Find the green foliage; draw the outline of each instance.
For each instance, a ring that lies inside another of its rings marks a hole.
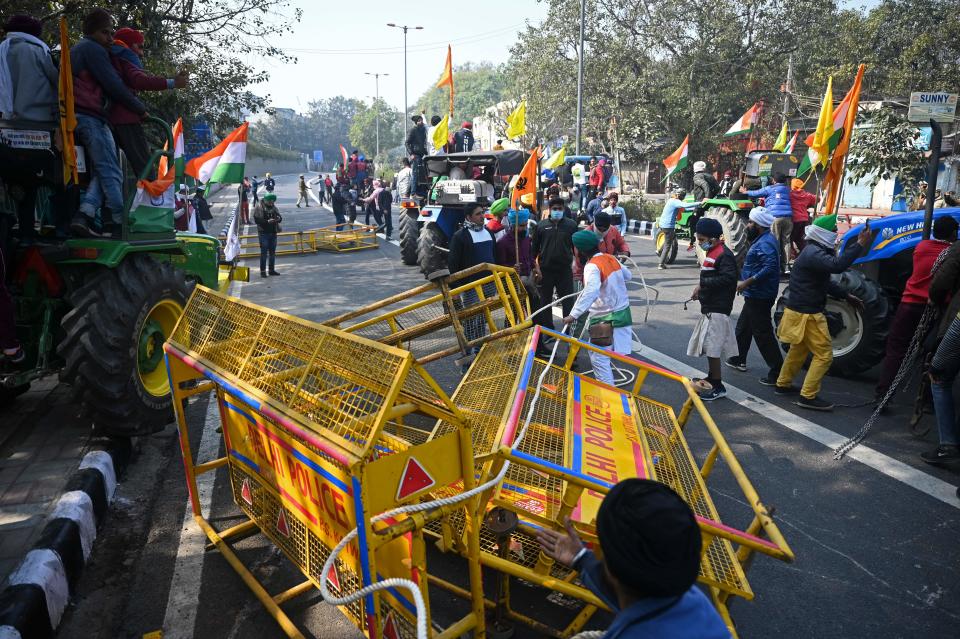
[[[274,147],[306,153],[319,149],[323,151],[326,165],[331,166],[340,160],[339,144],[348,146],[350,128],[356,115],[365,107],[359,100],[342,96],[338,96],[324,100],[310,102],[306,114],[295,114],[284,111],[278,111],[252,126],[251,138]]]
[[[401,145],[403,141],[403,132],[401,124],[401,114],[382,99],[376,104],[366,105],[361,103],[353,118],[349,131],[349,141],[354,148],[358,149],[368,157],[374,158],[377,147],[377,116],[379,112],[379,150],[383,151]]]
[[[919,130],[902,115],[889,108],[883,108],[867,113],[863,118],[863,125],[857,128],[852,139],[847,163],[848,179],[855,180],[867,179],[872,188],[882,179],[898,178],[903,186],[902,196],[909,201],[919,194],[918,183],[923,178],[926,162],[925,154],[918,146]]]
[[[454,67],[454,119],[451,123],[452,130],[457,127],[461,121],[470,120],[484,114],[486,109],[504,100],[517,97],[510,92],[510,80],[503,65],[496,66],[490,63],[468,64]],[[440,88],[434,87],[421,96],[414,104],[414,108],[417,113],[425,111],[429,123],[429,117],[435,114],[442,117],[449,110],[449,89],[445,86]]]
[[[300,152],[284,150],[256,142],[248,139],[247,147],[248,153],[252,156],[266,159],[287,160],[299,160],[301,156]]]
[[[290,0],[217,0],[213,2],[195,2],[191,0],[168,0],[164,2],[133,2],[117,0],[72,0],[65,2],[38,2],[34,0],[5,0],[2,14],[26,13],[44,19],[44,40],[52,44],[59,42],[58,22],[61,15],[66,15],[72,43],[80,39],[83,16],[93,7],[101,7],[111,12],[118,27],[130,26],[145,32],[145,68],[154,74],[171,77],[180,69],[190,69],[190,85],[185,89],[161,92],[145,92],[141,94],[151,113],[170,122],[182,116],[187,129],[196,119],[203,119],[222,136],[241,122],[243,111],[258,112],[266,106],[270,96],[257,96],[249,88],[266,80],[268,73],[243,62],[254,58],[292,60],[270,41],[281,39],[301,17],[301,9],[293,9]]]

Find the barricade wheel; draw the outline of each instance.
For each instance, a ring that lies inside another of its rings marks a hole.
[[[418,242],[420,230],[415,218],[403,212],[400,214],[399,227],[399,239],[401,258],[403,263],[410,266],[418,264]]]
[[[113,269],[103,269],[92,274],[68,299],[72,307],[62,320],[63,339],[56,350],[65,363],[60,379],[74,386],[74,394],[97,428],[108,434],[118,436],[136,436],[156,432],[172,420],[170,392],[162,348],[183,311],[188,295],[188,286],[183,273],[167,262],[160,262],[147,255],[131,255]]]

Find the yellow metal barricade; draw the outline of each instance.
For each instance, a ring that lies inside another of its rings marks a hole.
[[[699,579],[733,634],[729,597],[754,598],[745,573],[756,552],[791,562],[794,555],[689,380],[661,368],[605,350],[629,376],[625,388],[607,385],[572,370],[579,353],[597,348],[530,324],[522,286],[513,270],[486,265],[428,284],[318,325],[198,288],[165,348],[191,498],[197,523],[290,636],[300,636],[278,605],[315,586],[326,585],[333,598],[391,584],[341,606],[344,613],[370,638],[416,636],[416,622],[432,624],[428,583],[465,597],[463,617],[432,637],[486,636],[485,609],[559,638],[577,633],[604,604],[579,582],[575,573],[542,555],[534,537],[538,527],[561,529],[569,516],[586,541],[596,542],[596,514],[605,493],[620,480],[635,476],[671,485],[694,510],[704,540]],[[258,531],[266,535],[301,569],[307,581],[271,598],[229,548],[230,538]],[[191,457],[182,399],[212,390],[219,404],[227,457],[195,463]],[[199,513],[195,476],[227,465],[236,503],[249,521],[219,532]],[[579,607],[569,615],[543,619],[511,608],[509,582],[513,577],[574,599]],[[719,460],[740,491],[750,523],[743,530],[724,524],[707,485]],[[479,354],[450,397],[425,369],[426,362],[479,349]],[[426,569],[426,540],[433,538],[439,548],[465,560],[461,578],[445,579]],[[688,444],[684,431],[695,415],[711,443],[699,462]],[[502,581],[496,601],[486,598],[480,578],[482,567],[497,571]],[[651,374],[672,390],[679,404],[642,394]],[[535,355],[539,341],[549,334],[559,352],[550,365]],[[514,527],[498,530],[487,519],[506,510],[518,516]],[[419,593],[423,604],[392,580],[401,580]],[[331,550],[344,543],[343,551],[330,560]]]
[[[322,250],[330,250],[338,252],[345,252],[380,247],[375,227],[353,223],[344,224],[301,231],[288,231],[278,233],[276,255],[312,253]],[[240,249],[239,258],[255,258],[260,256],[259,236],[254,234],[240,235]]]

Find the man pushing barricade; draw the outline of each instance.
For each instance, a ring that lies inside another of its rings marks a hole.
[[[632,322],[629,296],[625,283],[631,279],[631,273],[612,255],[600,252],[601,237],[596,231],[580,230],[572,236],[575,258],[582,267],[584,287],[572,310],[563,320],[565,325],[571,325],[584,313],[589,312],[589,328],[590,342],[596,346],[623,354],[630,354],[632,339]],[[590,356],[595,378],[610,385],[615,385],[609,357],[591,351]]]
[[[780,341],[789,344],[790,348],[777,381],[775,391],[779,395],[789,395],[798,392],[791,382],[810,354],[813,356],[796,404],[800,407],[829,412],[835,405],[818,397],[822,381],[832,362],[832,342],[824,311],[828,293],[844,299],[855,306],[862,307],[862,301],[855,296],[847,294],[831,281],[830,275],[844,272],[872,244],[873,235],[867,223],[858,235],[856,243],[848,244],[842,255],[837,256],[835,251],[837,215],[819,217],[806,230],[807,244],[794,263],[790,276],[790,291],[778,331]]]
[[[537,540],[545,554],[557,561],[576,570],[584,584],[616,614],[603,639],[630,639],[653,637],[676,639],[718,639],[730,637],[730,633],[711,602],[695,585],[699,570],[702,544],[701,534],[693,512],[680,496],[669,487],[654,480],[632,478],[621,481],[612,488],[600,504],[596,522],[601,558],[585,547],[572,523],[567,518],[565,534],[546,528],[538,528]]]

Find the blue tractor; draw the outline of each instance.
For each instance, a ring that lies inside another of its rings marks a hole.
[[[922,238],[924,211],[914,211],[884,217],[870,222],[870,229],[876,231],[876,237],[868,253],[855,261],[852,267],[842,274],[832,276],[834,281],[846,292],[863,300],[864,308],[860,311],[844,300],[828,298],[825,314],[832,339],[834,358],[830,373],[839,376],[850,376],[867,371],[882,361],[889,327],[912,269],[913,250]],[[863,224],[852,227],[841,237],[839,251],[843,251],[855,241]],[[944,216],[952,216],[960,222],[960,207],[934,209],[934,219]],[[790,289],[787,285],[777,305],[774,321],[779,324]]]
[[[447,268],[447,249],[450,239],[463,222],[468,207],[479,203],[487,206],[507,192],[510,176],[519,174],[529,156],[526,152],[515,150],[479,151],[430,156],[423,158],[424,171],[417,184],[418,196],[401,202],[402,211],[399,221],[399,238],[402,262],[408,265],[418,265],[425,276]]]

